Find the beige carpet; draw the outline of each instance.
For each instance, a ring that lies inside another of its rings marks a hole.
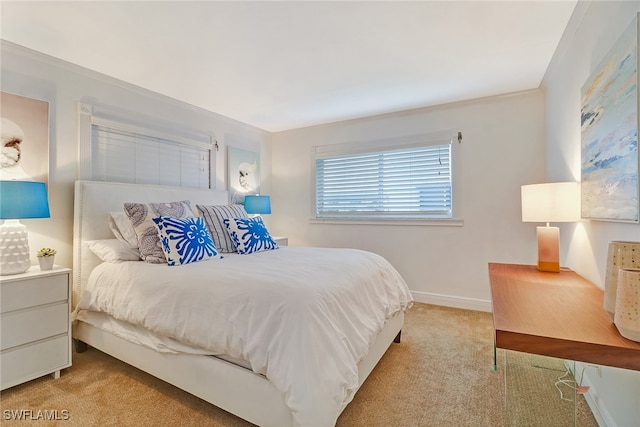
[[[505,354],[499,351],[499,371],[493,371],[492,314],[416,303],[408,313],[400,344],[393,344],[337,422],[339,427],[356,426],[378,427],[403,426],[568,426],[573,425],[573,405],[561,401],[554,384],[563,369],[562,362],[533,360],[527,355],[509,352],[506,359],[509,376],[516,374],[510,382],[515,397],[508,401],[509,421],[504,419]],[[250,426],[246,422],[178,389],[93,349],[74,355],[72,367],[63,371],[59,380],[47,376],[4,391],[0,395],[1,425],[118,426]],[[58,414],[68,414],[69,419],[55,422],[7,420],[6,410],[58,410]],[[578,400],[579,427],[597,426],[583,400]],[[527,411],[514,411],[511,404],[520,399],[526,403]],[[541,363],[550,363],[550,369],[533,367]]]

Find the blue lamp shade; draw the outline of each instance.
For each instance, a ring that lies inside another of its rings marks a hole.
[[[13,180],[9,181],[0,181],[0,219],[18,219],[41,218],[49,218],[50,214],[46,186],[44,182],[24,181]]]
[[[244,201],[244,208],[248,214],[271,214],[270,196],[256,195],[246,195]]]

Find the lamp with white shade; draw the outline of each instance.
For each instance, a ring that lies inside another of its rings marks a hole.
[[[46,186],[43,182],[11,180],[9,181],[0,181],[0,220],[5,220],[0,227],[0,275],[7,275],[23,273],[31,267],[27,227],[19,221],[20,219],[49,218],[50,214]]]
[[[549,226],[549,223],[562,222],[574,222],[580,220],[580,199],[579,184],[575,182],[559,182],[553,183],[526,185],[521,187],[522,222],[544,222],[546,226],[537,226],[538,254],[538,271],[560,272],[559,247],[559,227]]]

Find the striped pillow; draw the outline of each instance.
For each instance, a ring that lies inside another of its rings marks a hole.
[[[229,235],[224,224],[224,219],[233,218],[248,218],[248,215],[243,206],[238,204],[230,205],[195,205],[204,218],[213,239],[216,248],[223,253],[237,252],[236,246]]]

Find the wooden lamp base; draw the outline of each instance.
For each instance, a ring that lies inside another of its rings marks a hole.
[[[555,272],[560,272],[559,247],[559,227],[539,226],[537,228],[538,252],[538,271]]]

